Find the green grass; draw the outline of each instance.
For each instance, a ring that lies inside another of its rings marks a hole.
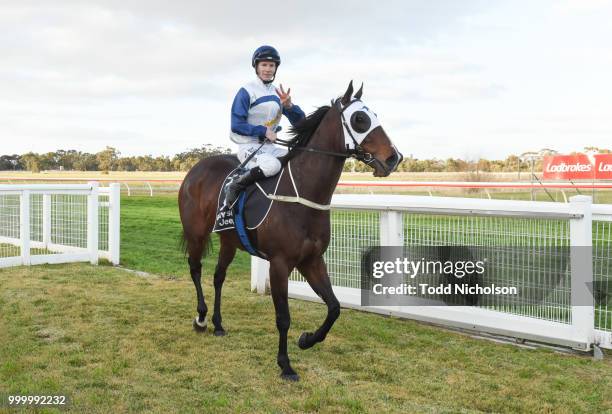
[[[0,269],[0,393],[67,393],[72,400],[70,412],[419,412],[612,412],[612,359],[596,362],[585,356],[558,354],[545,349],[533,350],[480,340],[414,322],[345,309],[325,342],[303,352],[294,345],[301,331],[314,329],[325,319],[324,305],[290,299],[292,325],[289,335],[289,355],[302,380],[298,383],[283,383],[275,362],[278,339],[271,297],[250,293],[249,257],[241,251],[229,269],[223,295],[223,317],[228,336],[221,338],[193,332],[191,325],[196,305],[195,294],[183,253],[177,249],[181,229],[175,197],[122,197],[122,266],[154,274],[146,279],[113,267],[81,264]],[[203,282],[207,302],[212,313],[212,273],[216,253],[205,261]],[[220,246],[215,237],[214,251]]]
[[[314,329],[325,317],[323,305],[291,299],[292,325],[288,352],[302,379],[299,383],[284,383],[279,377],[275,361],[277,338],[271,297],[250,293],[248,276],[233,273],[224,286],[224,323],[229,334],[222,338],[193,332],[190,324],[195,312],[195,298],[191,281],[185,278],[141,277],[108,266],[72,265],[0,269],[0,393],[67,393],[72,401],[71,412],[455,412],[602,412],[611,409],[612,361],[594,362],[588,357],[560,355],[547,350],[530,350],[476,339],[413,322],[345,309],[325,342],[308,351],[300,351],[294,343],[301,331]],[[210,278],[205,279],[205,292],[211,292]]]
[[[157,274],[183,277],[189,275],[186,257],[179,247],[182,229],[178,212],[177,196],[143,197],[121,197],[121,263],[126,267]],[[227,272],[231,273],[250,273],[250,256],[246,253],[239,251]],[[214,270],[219,246],[218,235],[212,234],[212,253],[205,259],[203,271],[206,276],[210,276]]]

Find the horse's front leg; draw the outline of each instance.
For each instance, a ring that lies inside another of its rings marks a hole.
[[[289,267],[283,259],[270,261],[270,286],[276,314],[276,323],[279,334],[279,344],[278,349],[277,362],[281,370],[281,378],[288,380],[295,381],[299,380],[298,374],[292,369],[287,352],[287,335],[290,325],[290,316],[288,304],[288,283]]]
[[[302,349],[308,349],[318,342],[322,342],[340,314],[340,305],[334,294],[323,257],[318,256],[307,260],[298,266],[298,268],[316,294],[324,301],[328,309],[327,315],[323,323],[314,333],[308,332],[303,332],[298,341],[298,346]]]

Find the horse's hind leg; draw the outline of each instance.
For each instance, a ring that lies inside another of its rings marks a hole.
[[[226,271],[229,265],[232,261],[236,252],[236,246],[230,244],[222,238],[221,243],[220,251],[217,264],[214,275],[215,300],[214,305],[214,311],[212,319],[214,326],[214,336],[221,336],[225,335],[225,331],[222,326],[221,307],[221,294],[222,288],[226,275]]]
[[[325,303],[328,309],[327,315],[323,323],[314,333],[306,332],[302,333],[298,341],[298,346],[302,349],[308,349],[318,342],[322,342],[338,317],[340,313],[340,305],[333,292],[330,280],[327,272],[326,265],[322,257],[314,257],[299,265],[298,268],[315,292]]]
[[[208,309],[205,301],[201,281],[201,272],[202,266],[201,262],[204,245],[204,240],[192,241],[194,240],[188,240],[188,261],[191,277],[196,289],[197,299],[197,308],[198,316],[195,317],[193,323],[193,328],[200,333],[206,331],[207,324],[206,317]]]

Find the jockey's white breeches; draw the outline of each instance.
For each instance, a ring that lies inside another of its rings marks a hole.
[[[260,167],[266,177],[272,176],[278,173],[281,168],[281,164],[277,157],[280,157],[287,154],[287,150],[283,148],[276,146],[272,143],[266,142],[251,159],[244,168],[251,169],[256,167]],[[256,143],[250,143],[248,144],[240,144],[238,150],[238,158],[241,163],[262,144]]]

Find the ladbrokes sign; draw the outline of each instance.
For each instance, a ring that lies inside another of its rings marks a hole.
[[[612,154],[603,154],[591,155],[577,154],[579,155],[559,156],[545,156],[543,162],[543,178],[549,180],[597,179],[606,180],[612,180]]]
[[[612,154],[600,154],[595,156],[596,161],[596,165],[595,178],[598,179],[612,179]]]

